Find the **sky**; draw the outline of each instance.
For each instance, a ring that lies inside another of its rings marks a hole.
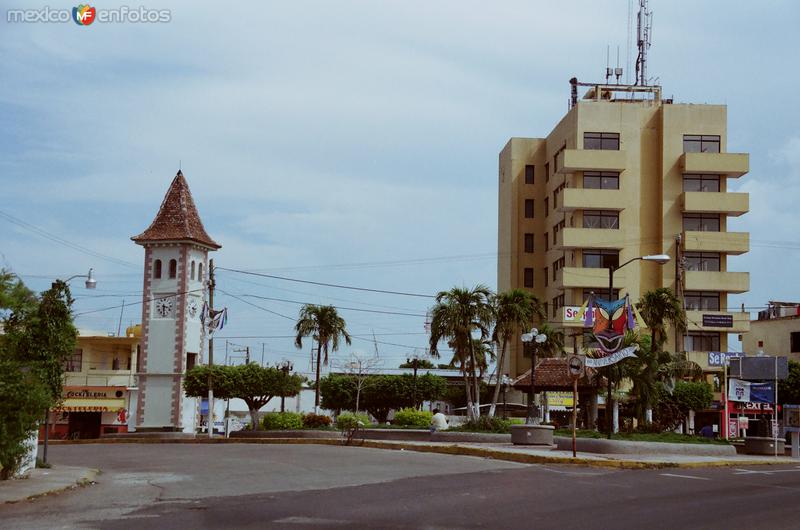
[[[379,1],[207,3],[179,1],[146,4],[149,9],[169,9],[168,23],[9,23],[7,8],[42,9],[44,2],[3,3],[0,24],[0,266],[14,270],[35,290],[45,290],[52,280],[95,270],[99,288],[89,292],[73,281],[78,326],[108,332],[140,322],[143,250],[128,239],[148,227],[177,169],[184,171],[208,233],[224,247],[213,255],[217,266],[321,282],[424,294],[480,283],[496,288],[497,210],[497,155],[510,136],[544,137],[567,111],[570,78],[602,80],[609,45],[613,64],[619,45],[622,65],[627,68],[628,0],[555,2]],[[750,174],[730,181],[730,191],[750,192],[750,213],[729,222],[729,229],[751,232],[751,253],[729,259],[729,269],[751,272],[751,292],[730,298],[729,306],[756,308],[771,300],[800,300],[796,269],[800,247],[797,206],[800,201],[800,114],[794,92],[800,83],[795,38],[800,2],[675,1],[653,0],[654,26],[648,71],[676,102],[728,104],[728,151],[750,153]],[[297,350],[290,335],[301,302],[332,303],[341,310],[355,341],[335,356],[378,351],[388,368],[425,349],[424,315],[432,303],[430,298],[369,293],[219,271],[216,305],[229,307],[229,325],[218,335],[232,359],[244,355],[234,351],[249,345],[253,359],[274,362],[289,358],[301,372],[309,369],[309,345]],[[107,10],[124,4],[112,2],[95,6]],[[246,294],[289,301],[244,298]]]

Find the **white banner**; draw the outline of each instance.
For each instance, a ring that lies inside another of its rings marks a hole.
[[[598,368],[612,365],[626,358],[636,357],[635,353],[639,346],[630,346],[605,357],[597,358],[592,358],[587,355],[585,361],[585,366],[593,368]]]
[[[728,398],[730,401],[745,402],[750,402],[751,398],[750,391],[750,384],[749,382],[736,379],[729,379]]]

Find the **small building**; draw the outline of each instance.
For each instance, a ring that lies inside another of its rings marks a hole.
[[[743,337],[743,350],[752,354],[761,354],[771,356],[786,356],[791,360],[800,361],[800,302],[789,302],[769,301],[766,309],[759,312],[758,319],[750,321],[750,332]]]

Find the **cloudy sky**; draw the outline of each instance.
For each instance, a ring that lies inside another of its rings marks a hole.
[[[38,290],[47,288],[50,280],[95,269],[100,286],[91,293],[74,284],[79,326],[115,332],[122,302],[140,302],[142,250],[128,239],[149,225],[180,163],[208,231],[224,248],[215,255],[217,266],[260,271],[294,278],[426,294],[457,285],[496,284],[497,154],[510,136],[545,136],[566,111],[570,76],[599,81],[605,68],[606,45],[626,59],[628,4],[627,0],[554,2],[374,1],[320,1],[212,3],[205,7],[188,1],[146,5],[171,10],[169,23],[143,24],[7,23],[4,5],[0,46],[4,66],[0,86],[0,209],[0,228],[0,260]],[[677,102],[721,103],[729,105],[729,151],[750,153],[751,172],[732,186],[751,195],[751,213],[732,221],[730,229],[751,231],[751,253],[731,259],[729,269],[751,271],[751,292],[732,298],[731,305],[762,306],[770,299],[800,300],[796,269],[800,243],[797,205],[800,201],[800,117],[796,92],[800,82],[794,37],[800,9],[798,2],[667,1],[651,1],[655,16],[649,71]],[[271,362],[286,358],[305,370],[309,351],[296,351],[289,336],[300,302],[331,303],[345,307],[406,314],[341,310],[356,340],[353,349],[373,352],[372,333],[389,367],[425,345],[423,322],[429,299],[334,289],[220,271],[218,304],[230,307],[230,326],[221,334],[229,339]],[[123,310],[123,327],[140,319],[140,305]],[[246,294],[292,301],[246,299],[277,316],[231,297]],[[20,224],[20,220],[74,245],[59,244]],[[18,2],[11,7],[42,8],[46,3]]]

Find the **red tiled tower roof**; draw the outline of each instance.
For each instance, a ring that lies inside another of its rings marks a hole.
[[[181,171],[178,171],[165,196],[156,217],[148,228],[140,234],[131,238],[135,242],[141,244],[149,242],[189,240],[214,249],[218,249],[222,247],[210,237],[205,230],[195,205],[187,183]]]

